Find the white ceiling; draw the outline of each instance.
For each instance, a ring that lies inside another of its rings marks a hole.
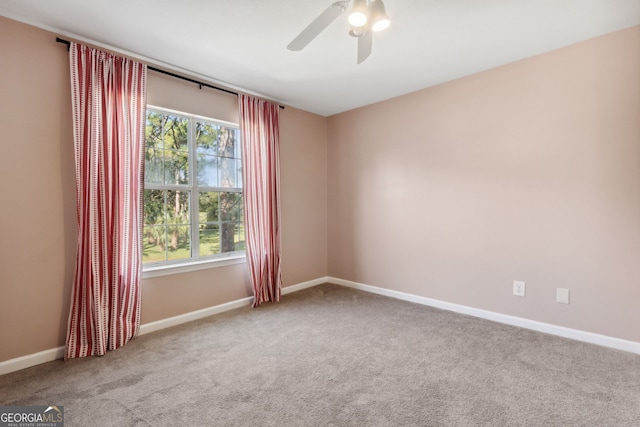
[[[291,52],[285,47],[299,32],[335,0],[0,0],[0,15],[26,22],[68,37],[88,41],[179,70],[302,109],[327,116],[410,92],[538,54],[603,34],[640,24],[640,0],[383,0],[393,23],[386,31],[374,35],[373,53],[363,64],[356,65],[357,40],[347,35],[348,27],[345,15],[341,16],[301,52]]]

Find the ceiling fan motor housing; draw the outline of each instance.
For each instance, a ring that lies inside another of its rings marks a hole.
[[[372,48],[372,33],[387,28],[390,22],[385,10],[382,0],[341,0],[333,3],[307,26],[287,47],[291,51],[299,51],[303,49],[328,26],[351,6],[349,13],[348,20],[350,27],[348,34],[353,37],[358,38],[358,64],[364,61],[371,54]]]

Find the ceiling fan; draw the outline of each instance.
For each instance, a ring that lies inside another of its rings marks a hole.
[[[381,31],[387,28],[390,24],[390,20],[386,13],[382,0],[344,0],[333,3],[308,25],[286,48],[292,51],[299,51],[303,49],[338,17],[350,7],[350,11],[348,17],[348,21],[350,25],[349,35],[358,38],[358,44],[357,63],[359,64],[368,58],[372,50],[372,46],[373,32]]]

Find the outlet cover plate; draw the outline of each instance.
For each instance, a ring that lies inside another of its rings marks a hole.
[[[526,284],[522,281],[514,281],[513,284],[513,295],[524,297],[525,295]]]
[[[569,304],[569,289],[561,288],[557,288],[556,295],[556,302],[560,303]]]

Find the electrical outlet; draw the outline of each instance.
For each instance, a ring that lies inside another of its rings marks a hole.
[[[513,295],[524,297],[525,295],[525,290],[526,286],[525,282],[519,281],[514,281],[513,284]]]
[[[560,303],[569,304],[569,289],[561,288],[557,288],[556,295],[556,302]]]

